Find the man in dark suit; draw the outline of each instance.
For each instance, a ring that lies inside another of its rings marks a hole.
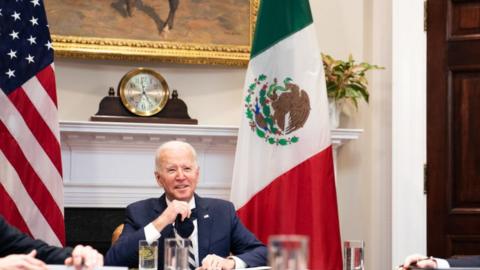
[[[0,218],[0,269],[25,269],[30,270],[43,269],[47,269],[46,264],[61,264],[72,265],[76,267],[86,266],[88,270],[99,266],[103,266],[103,256],[95,250],[89,246],[85,246],[79,245],[73,249],[71,248],[62,248],[51,246],[40,240],[35,240],[15,228],[7,223],[1,215]]]
[[[233,204],[223,200],[200,197],[194,193],[199,177],[199,168],[197,164],[195,151],[190,144],[178,141],[171,141],[163,144],[157,150],[155,160],[156,167],[155,176],[158,184],[166,192],[159,198],[153,198],[133,203],[127,207],[124,229],[119,239],[106,254],[105,261],[107,265],[120,265],[132,267],[138,266],[138,240],[159,241],[159,268],[163,269],[163,243],[165,238],[172,238],[179,234],[177,224],[181,223],[177,216],[186,221],[195,216],[193,232],[189,237],[193,244],[193,252],[195,256],[195,266],[204,269],[219,269],[228,270],[236,268],[252,267],[266,265],[266,247],[249,231],[242,224],[236,214]]]
[[[414,254],[406,257],[404,264],[399,268],[406,269],[410,266],[415,266],[419,268],[438,268],[463,267],[480,267],[480,256],[468,256],[460,258],[442,259],[441,258],[427,257],[423,255],[418,254]]]

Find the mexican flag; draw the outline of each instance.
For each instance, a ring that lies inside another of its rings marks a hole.
[[[231,198],[243,223],[263,242],[267,244],[269,235],[284,234],[294,234],[307,235],[309,239],[309,268],[317,270],[342,269],[341,250],[328,111],[327,93],[322,61],[317,42],[315,30],[308,0],[261,0],[259,9],[255,34],[244,89],[242,120],[238,137],[233,177]]]

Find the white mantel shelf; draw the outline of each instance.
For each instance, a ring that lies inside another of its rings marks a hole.
[[[226,199],[229,197],[231,176],[237,139],[238,127],[228,126],[185,125],[134,123],[98,122],[84,121],[80,122],[60,121],[60,127],[64,183],[65,207],[124,207],[132,202],[146,198],[159,196],[161,190],[157,187],[153,175],[153,162],[154,152],[161,142],[172,140],[182,140],[191,143],[196,149],[201,170],[200,181],[196,191],[201,195]],[[358,139],[363,130],[359,129],[333,129],[332,134],[332,143],[335,149],[349,141]]]
[[[224,137],[229,137],[235,140],[232,142],[235,144],[238,131],[238,127],[230,126],[214,126],[190,125],[168,124],[129,123],[79,121],[60,121],[60,130],[63,138],[79,138],[79,136],[87,136],[91,139],[104,141],[107,135],[122,135],[122,139],[131,140],[131,136],[138,136],[151,141],[155,141],[159,137],[167,136],[179,139],[183,139],[184,136],[201,138]],[[343,144],[350,140],[357,140],[363,131],[362,129],[331,129],[332,139],[332,144],[338,146]],[[144,137],[146,135],[149,137]]]

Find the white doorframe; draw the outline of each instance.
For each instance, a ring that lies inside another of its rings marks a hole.
[[[392,262],[394,266],[400,264],[409,253],[426,253],[426,197],[423,193],[423,165],[426,161],[426,34],[423,29],[423,1],[415,0],[393,0],[392,63],[393,72],[392,85]]]

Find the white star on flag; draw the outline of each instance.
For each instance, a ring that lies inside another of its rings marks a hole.
[[[31,45],[36,44],[36,38],[32,36],[30,36],[28,40],[29,41]]]
[[[45,45],[48,49],[49,50],[53,48],[52,44],[49,40]]]
[[[20,16],[21,14],[16,12],[15,10],[14,14],[10,15],[14,18],[14,21],[19,20],[20,20]]]
[[[28,57],[24,58],[30,63],[34,63],[34,56],[31,56],[29,53]]]
[[[18,32],[14,32],[16,31],[12,30],[12,33],[8,34],[12,37],[12,40],[18,39],[19,38],[18,34],[20,33]]]
[[[8,69],[8,72],[7,70],[6,75],[8,75],[9,78],[14,77],[15,77],[15,70]]]
[[[32,26],[38,25],[38,19],[32,16],[32,18],[33,19],[29,20],[32,24]]]
[[[10,56],[10,60],[11,59],[18,57],[16,55],[17,51],[10,50],[10,52],[6,54]]]

